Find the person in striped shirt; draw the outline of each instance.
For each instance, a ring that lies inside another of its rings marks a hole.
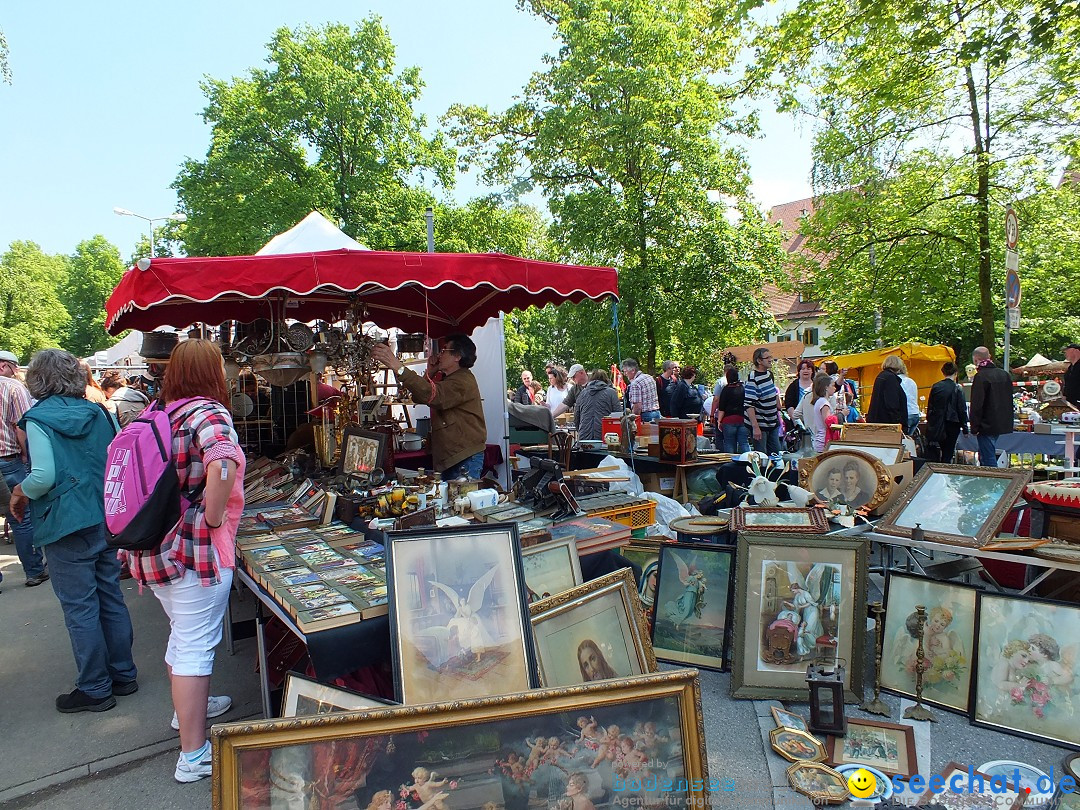
[[[753,368],[744,387],[744,409],[745,423],[751,434],[751,440],[755,450],[770,455],[775,455],[781,452],[779,433],[779,393],[771,370],[773,358],[769,349],[765,347],[758,347],[753,353]]]

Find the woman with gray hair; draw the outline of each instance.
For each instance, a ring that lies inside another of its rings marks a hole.
[[[908,417],[907,396],[903,388],[900,375],[906,372],[905,364],[898,355],[889,355],[883,360],[882,369],[874,381],[867,417],[867,422],[899,424],[903,430],[907,425]]]
[[[12,491],[11,510],[21,520],[29,506],[34,526],[34,545],[46,549],[53,588],[62,606],[77,668],[76,689],[55,699],[59,712],[104,711],[116,706],[115,694],[129,695],[137,691],[136,669],[131,652],[133,629],[119,584],[121,566],[116,551],[107,548],[104,532],[104,469],[108,445],[118,429],[115,420],[102,406],[86,401],[86,375],[77,358],[60,349],[44,349],[33,356],[27,370],[26,385],[36,403],[18,424],[26,432],[32,464],[30,474]]]

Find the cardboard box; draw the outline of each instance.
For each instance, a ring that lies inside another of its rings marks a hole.
[[[673,494],[674,488],[674,476],[662,476],[657,473],[643,473],[638,475],[640,476],[645,491],[669,495]]]
[[[1033,427],[1034,433],[1039,434],[1050,434],[1053,432],[1051,424],[1046,422],[1036,423]]]

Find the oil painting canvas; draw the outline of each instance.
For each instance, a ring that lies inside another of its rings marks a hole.
[[[972,670],[971,664],[975,643],[975,606],[977,589],[969,586],[891,572],[887,579],[881,666],[881,682],[883,688],[894,693],[914,698],[916,689],[918,627],[915,606],[924,605],[927,614],[923,630],[923,701],[944,708],[967,713]]]
[[[657,593],[654,609],[652,636],[653,647],[658,659],[721,670],[726,663],[733,554],[733,549],[714,546],[678,544],[665,546],[661,549]]]
[[[977,606],[977,648],[971,717],[976,724],[1073,747],[1080,747],[1080,686],[1075,675],[1080,644],[1080,606],[1023,597],[980,593]]]
[[[515,525],[469,528],[463,530],[427,529],[391,534],[388,549],[388,579],[393,586],[390,602],[392,644],[398,700],[404,704],[464,699],[527,689],[537,684]]]

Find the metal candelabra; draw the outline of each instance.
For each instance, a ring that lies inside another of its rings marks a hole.
[[[916,705],[908,708],[904,713],[904,718],[925,721],[937,722],[937,718],[927,709],[921,703],[923,688],[923,678],[925,658],[924,643],[924,632],[927,616],[925,605],[916,605],[917,625],[916,672]]]
[[[860,709],[867,712],[887,717],[891,716],[891,708],[880,698],[881,682],[881,665],[883,641],[883,628],[882,615],[884,611],[882,602],[876,601],[871,604],[871,609],[874,614],[875,622],[875,674],[874,695],[872,700],[863,703]]]

